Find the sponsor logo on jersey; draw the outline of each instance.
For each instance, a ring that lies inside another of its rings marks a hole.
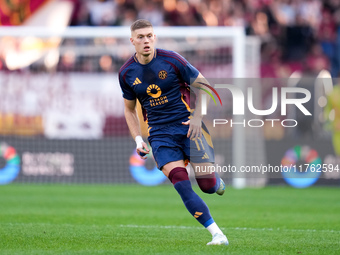
[[[156,84],[152,84],[148,86],[147,91],[146,91],[148,95],[154,98],[157,98],[161,96],[162,92],[160,88]]]

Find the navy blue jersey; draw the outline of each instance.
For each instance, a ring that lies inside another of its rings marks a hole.
[[[190,79],[196,79],[200,72],[178,53],[171,51],[159,49],[155,49],[155,55],[151,62],[145,65],[139,63],[136,56],[132,56],[121,68],[119,72],[119,81],[123,93],[123,97],[128,100],[134,100],[137,98],[146,111],[147,115],[147,119],[149,126],[166,124],[181,121],[190,116],[190,110],[189,106],[184,100],[179,88],[185,84],[190,84]]]

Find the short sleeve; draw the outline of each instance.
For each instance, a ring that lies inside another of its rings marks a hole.
[[[132,89],[125,81],[120,72],[119,77],[119,81],[121,89],[123,94],[123,98],[124,98],[128,100],[132,100],[136,99],[136,95],[135,93]]]
[[[190,84],[190,80],[192,79],[196,79],[198,77],[199,73],[199,71],[184,58],[180,55],[177,52],[179,64],[178,66],[179,70],[184,81],[188,84]]]

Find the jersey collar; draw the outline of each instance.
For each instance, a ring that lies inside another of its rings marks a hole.
[[[153,59],[148,63],[146,64],[141,64],[138,60],[136,56],[136,53],[134,53],[133,57],[136,63],[138,63],[144,66],[148,65],[153,62],[157,55],[157,50],[155,47]]]

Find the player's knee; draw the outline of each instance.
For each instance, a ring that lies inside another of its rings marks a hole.
[[[171,182],[175,185],[177,183],[181,181],[189,180],[188,174],[186,170],[186,168],[182,167],[177,167],[173,169],[170,172],[168,177]]]
[[[215,173],[210,173],[212,174],[209,174],[201,176],[197,176],[196,179],[198,185],[203,192],[206,193],[210,194],[215,193],[218,188],[217,182],[216,175]]]

